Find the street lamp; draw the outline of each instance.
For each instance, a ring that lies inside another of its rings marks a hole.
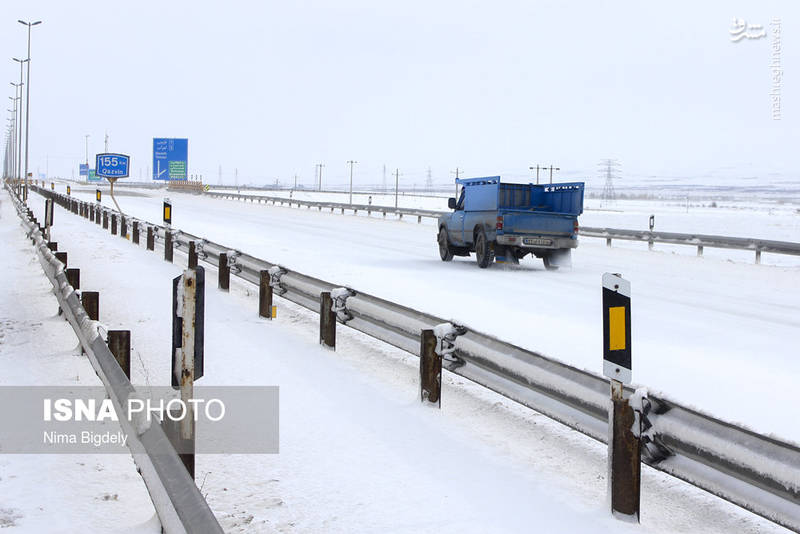
[[[30,62],[31,56],[30,52],[31,44],[31,27],[39,24],[43,21],[27,22],[19,19],[18,22],[28,27],[27,58],[27,78],[25,113],[26,113],[25,136],[25,188],[24,199],[27,200],[27,182],[28,174],[29,152],[29,123],[30,91]]]
[[[17,132],[18,122],[17,118],[18,112],[22,110],[18,108],[17,101],[19,100],[21,104],[21,96],[17,97],[8,97],[13,103],[13,110],[7,110],[14,114],[13,120],[13,124],[14,128],[13,132],[12,149],[12,158],[17,158],[16,150],[17,152]],[[16,178],[18,176],[18,165],[19,159],[13,159],[13,163],[12,167]]]
[[[17,175],[19,176],[22,165],[22,161],[21,157],[22,151],[22,112],[23,108],[21,100],[22,100],[22,86],[26,84],[23,83],[23,64],[29,62],[29,59],[21,60],[17,58],[12,58],[12,60],[18,62],[20,66],[20,79],[19,84],[14,84],[19,87],[19,97],[20,101],[17,107],[19,115],[19,119],[17,123],[17,128],[18,142],[14,142],[18,150],[17,167]],[[23,198],[27,198],[26,194]]]
[[[353,165],[359,162],[352,160],[350,160],[347,162],[350,166],[350,186],[349,203],[352,207],[353,203]]]

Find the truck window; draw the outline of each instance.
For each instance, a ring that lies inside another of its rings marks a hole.
[[[463,188],[462,188],[460,196],[456,206],[456,211],[465,209],[464,208],[465,189]]]

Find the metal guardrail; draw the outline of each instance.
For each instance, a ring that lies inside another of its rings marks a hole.
[[[188,533],[219,534],[223,532],[214,515],[159,424],[153,424],[140,435],[126,417],[120,417],[119,422],[128,437],[128,447],[148,490],[164,532],[169,533]],[[12,191],[6,186],[29,237],[34,241],[36,251],[45,274],[51,283],[60,307],[103,384],[118,413],[123,413],[129,397],[136,392],[120,366],[84,309],[76,292],[67,281],[63,265],[48,248],[39,228],[28,219],[25,207]]]
[[[664,397],[649,396],[650,410],[646,417],[651,427],[642,433],[642,461],[652,467],[681,479],[783,526],[800,532],[800,447],[724,421]],[[446,369],[537,411],[603,443],[608,441],[609,381],[602,376],[582,370],[468,328],[467,333],[456,338],[453,358],[442,363]],[[450,321],[355,290],[346,301],[346,310],[353,318],[340,323],[413,354],[419,355],[420,331]],[[246,281],[258,285],[261,271],[271,269],[274,264],[182,231],[139,221],[152,227],[162,243],[166,232],[171,232],[174,247],[187,251],[190,240],[194,242],[200,260],[217,267],[220,253],[226,253],[237,268],[230,272]],[[321,293],[341,286],[280,267],[284,271],[274,291],[280,296],[318,314]],[[47,197],[61,197],[62,205],[82,202],[47,191],[39,191]],[[633,393],[633,388],[626,388],[626,397]]]
[[[604,238],[610,247],[613,239],[647,242],[651,244],[657,243],[696,246],[698,251],[698,255],[702,255],[705,247],[753,251],[755,255],[755,262],[760,263],[762,252],[791,255],[800,255],[800,243],[759,239],[699,234],[643,231],[627,229],[580,227],[580,237]],[[416,216],[419,222],[424,218],[438,219],[438,217],[449,212],[444,211],[401,208],[373,205],[353,205],[341,203],[290,199],[283,197],[265,196],[231,193],[207,192],[206,196],[254,202],[266,203],[313,208],[334,210],[359,212],[391,214],[399,216]]]

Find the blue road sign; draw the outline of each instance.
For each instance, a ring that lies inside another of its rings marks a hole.
[[[89,168],[88,164],[79,164],[79,176],[88,176],[89,172]]]
[[[187,180],[188,176],[187,172],[188,166],[188,139],[182,138],[153,138],[153,180]]]
[[[97,177],[114,179],[128,177],[129,175],[129,156],[115,153],[103,153],[96,155],[96,169],[95,173]]]

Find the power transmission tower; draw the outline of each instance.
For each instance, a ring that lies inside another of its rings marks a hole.
[[[430,167],[428,167],[427,170],[426,189],[430,192],[433,188],[432,172]]]
[[[605,178],[605,183],[602,195],[602,199],[604,203],[609,204],[616,202],[616,195],[613,182],[615,178],[619,179],[619,175],[618,175],[621,165],[616,159],[604,159],[599,163],[600,171],[600,177]]]

